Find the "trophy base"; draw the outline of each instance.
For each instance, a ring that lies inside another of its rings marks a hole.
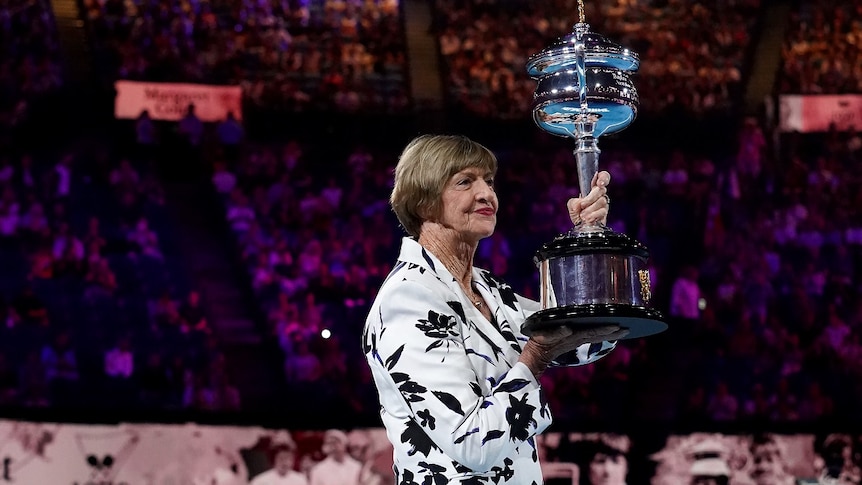
[[[552,308],[538,311],[526,319],[521,332],[528,336],[535,330],[553,329],[563,325],[567,325],[573,328],[586,328],[610,325],[616,325],[629,330],[629,334],[622,340],[641,338],[660,333],[666,330],[668,326],[663,320],[662,314],[656,310],[644,307],[618,304],[586,304]]]

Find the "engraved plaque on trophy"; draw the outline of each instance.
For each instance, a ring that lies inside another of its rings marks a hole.
[[[539,272],[542,309],[527,319],[524,326],[524,333],[565,325],[577,327],[614,324],[629,330],[626,340],[660,333],[668,328],[660,312],[650,307],[651,292],[648,267],[648,250],[643,244],[600,223],[579,222],[569,231],[544,244],[536,253],[535,259]],[[580,193],[586,195],[598,170],[599,155],[598,140],[600,136],[620,132],[636,118],[639,98],[631,77],[640,65],[637,54],[591,31],[583,16],[583,7],[580,3],[581,18],[571,33],[560,38],[547,48],[529,58],[527,71],[537,82],[532,111],[533,119],[541,129],[551,134],[574,140]]]

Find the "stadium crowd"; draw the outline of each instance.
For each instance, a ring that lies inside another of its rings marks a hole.
[[[862,322],[858,277],[861,220],[851,210],[858,201],[858,178],[852,168],[861,155],[859,134],[833,133],[827,138],[801,137],[782,155],[773,157],[756,121],[748,120],[740,126],[739,153],[730,160],[714,159],[707,154],[605,151],[602,156],[612,174],[613,208],[610,225],[650,247],[657,303],[671,318],[671,338],[626,342],[598,365],[555,370],[544,377],[560,419],[601,421],[638,405],[636,397],[656,367],[653,361],[686,362],[688,371],[658,378],[663,388],[673,384],[684,402],[672,403],[694,422],[753,420],[808,421],[849,415],[862,393],[855,378],[860,370],[858,329]],[[368,376],[358,382],[352,372],[366,372],[353,345],[375,290],[392,265],[401,234],[385,203],[398,146],[356,147],[339,158],[316,159],[320,149],[306,140],[266,146],[249,145],[237,165],[218,164],[211,180],[224,199],[226,217],[233,229],[270,331],[284,349],[286,378],[355,401]],[[564,214],[556,209],[578,191],[567,148],[563,142],[549,152],[539,146],[497,151],[500,158],[499,190],[504,200],[497,233],[481,245],[477,261],[529,296],[537,296],[536,273],[525,256],[568,226]],[[373,396],[355,405],[374,406]],[[334,338],[320,337],[328,329]]]
[[[47,0],[16,0],[0,3],[0,129],[12,130],[29,116],[33,103],[58,90],[63,85],[63,79],[57,34],[53,16]]]
[[[862,156],[859,132],[771,136],[757,119],[740,120],[733,155],[682,149],[612,147],[603,149],[602,164],[612,173],[610,225],[649,246],[657,306],[669,315],[672,330],[661,336],[626,342],[596,365],[550,371],[543,377],[558,420],[596,423],[640,408],[645,396],[660,389],[666,401],[636,412],[659,418],[678,410],[686,423],[809,422],[825,419],[859,420],[854,410],[862,398],[860,267],[862,181],[854,168]],[[11,149],[0,154],[0,295],[0,404],[32,406],[77,406],[121,403],[168,409],[237,410],[241,403],[220,343],[182,269],[157,172],[143,159],[132,157],[97,136],[95,140],[57,150]],[[283,373],[289,390],[340,403],[356,413],[376,414],[376,396],[357,343],[369,304],[395,260],[401,232],[387,204],[393,166],[405,139],[335,146],[328,134],[268,143],[221,131],[222,125],[201,127],[207,173],[232,233],[267,336],[276,340],[284,355]],[[391,2],[220,2],[108,2],[84,3],[109,78],[243,83],[250,103],[283,103],[295,110],[375,110],[404,94],[405,63],[398,5]],[[621,3],[591,12],[604,34],[642,53],[643,109],[661,113],[678,104],[692,117],[733,105],[741,80],[756,1],[705,5],[685,2]],[[562,0],[538,4],[439,0],[436,26],[453,98],[470,112],[503,120],[523,117],[535,83],[519,75],[526,57],[571,28],[556,12],[573,4]],[[500,157],[498,189],[504,200],[497,233],[481,245],[477,261],[527,296],[535,297],[539,286],[529,256],[540,245],[568,227],[563,201],[577,192],[569,145],[560,141],[516,145],[494,138],[483,141]],[[3,35],[3,68],[19,73],[24,83],[8,83],[3,94],[15,106],[37,87],[63,83],[44,48],[54,46],[51,35]],[[806,36],[825,31],[858,40],[857,1],[827,27],[821,10],[801,9],[799,29]],[[36,33],[47,21],[24,3],[3,9],[2,21]],[[138,140],[149,157],[160,152],[158,127],[142,116],[136,124]],[[847,76],[815,79],[822,89],[858,92]],[[393,98],[367,79],[392,75],[401,93]],[[338,104],[352,87],[371,96]],[[859,51],[840,49],[849,70]],[[795,40],[784,53],[807,56]],[[811,62],[807,57],[785,58],[785,66]],[[811,92],[790,82],[780,90]],[[785,69],[779,80],[799,79]],[[403,98],[386,110],[407,106]]]
[[[240,401],[236,388],[231,385],[225,358],[217,338],[213,336],[196,292],[191,289],[172,238],[175,232],[168,215],[162,185],[149,165],[113,149],[111,142],[96,136],[71,146],[42,149],[17,149],[0,155],[0,257],[3,269],[0,279],[0,406],[76,410],[87,409],[202,410],[239,410]]]
[[[168,2],[153,0],[138,2],[83,0],[85,14],[104,81],[120,79],[241,85],[247,101],[253,106],[281,108],[289,111],[324,110],[344,112],[401,112],[407,108],[405,42],[398,0],[346,1],[342,0],[261,2],[251,0],[232,2],[220,0]]]
[[[779,93],[792,94],[837,94],[862,92],[862,19],[862,0],[834,1],[811,3],[801,2],[791,14],[782,51],[782,65],[776,88]]]
[[[619,0],[614,2],[586,3],[586,20],[595,31],[640,54],[641,64],[637,84],[642,95],[641,110],[654,113],[673,107],[684,111],[687,116],[702,116],[716,112],[729,113],[738,101],[751,40],[750,33],[757,23],[760,0],[704,2],[682,0],[634,2]],[[462,110],[482,117],[522,119],[529,113],[535,82],[523,76],[528,57],[539,52],[557,38],[572,32],[572,19],[578,9],[576,0],[508,1],[454,0],[437,0],[435,30],[438,35],[441,55],[445,62],[446,82],[451,102]]]

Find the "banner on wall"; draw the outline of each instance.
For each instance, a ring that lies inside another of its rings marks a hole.
[[[230,426],[143,424],[91,425],[0,421],[0,484],[43,485],[241,485],[270,483],[275,458],[287,443],[293,451],[289,457],[292,472],[308,476],[325,474],[330,461],[324,461],[334,439],[342,444],[358,471],[356,479],[339,485],[396,485],[393,472],[392,449],[382,428],[319,431],[277,430],[246,426]],[[794,434],[733,435],[716,433],[670,434],[661,438],[603,433],[552,432],[539,435],[535,443],[546,485],[577,485],[581,483],[675,485],[712,484],[755,485],[860,484],[859,436],[839,433],[822,435]]]
[[[159,120],[178,121],[184,116],[190,103],[194,105],[196,116],[205,122],[214,122],[224,120],[231,111],[237,119],[242,119],[241,90],[240,86],[223,86],[192,84],[143,82],[122,80],[116,82],[115,117],[119,119],[135,119],[146,109],[151,118]]]
[[[838,131],[847,131],[855,129],[862,129],[862,95],[781,95],[779,99],[779,129],[784,132],[826,132],[833,123]]]
[[[336,433],[360,468],[363,481],[383,485],[394,485],[392,451],[383,429],[359,429],[348,431],[286,431],[244,426],[225,426],[145,424],[89,425],[0,421],[0,484],[57,485],[245,485],[272,469],[274,455],[288,443],[293,450],[293,472],[308,475],[326,457],[324,439],[328,433]]]

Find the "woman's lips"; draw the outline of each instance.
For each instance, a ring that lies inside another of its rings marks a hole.
[[[495,214],[495,210],[488,208],[484,209],[480,209],[475,211],[477,213],[488,216],[492,216]]]

